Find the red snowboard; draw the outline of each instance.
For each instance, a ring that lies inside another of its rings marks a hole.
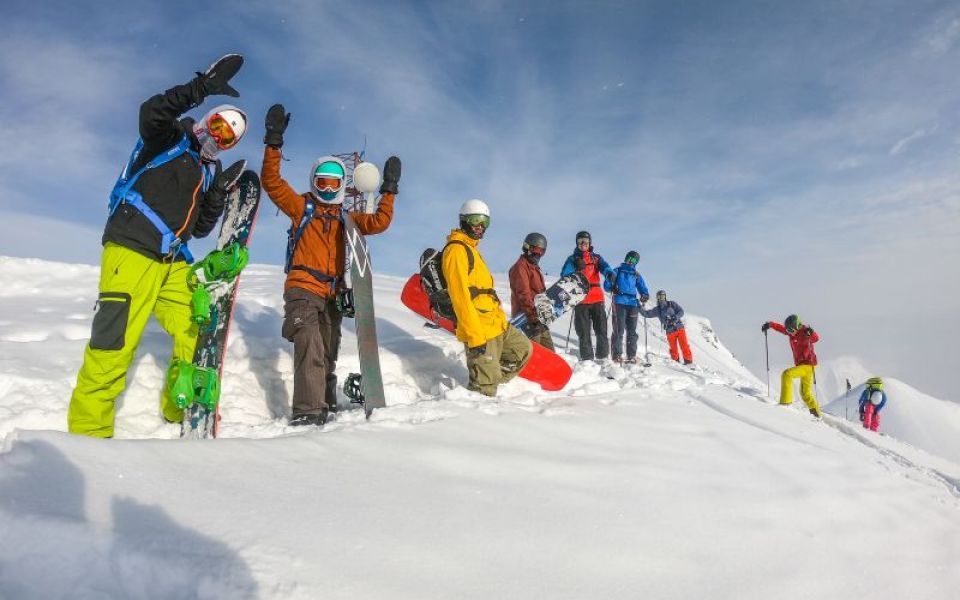
[[[546,391],[556,391],[562,389],[572,376],[572,368],[562,357],[532,341],[533,353],[526,366],[520,371],[519,376],[538,384]],[[410,277],[403,289],[401,295],[401,301],[408,308],[417,314],[437,324],[452,334],[454,330],[453,323],[448,319],[438,317],[431,308],[427,294],[423,290],[420,280],[420,274],[418,273]]]

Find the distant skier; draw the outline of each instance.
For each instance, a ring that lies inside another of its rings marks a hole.
[[[879,418],[881,410],[885,407],[887,400],[887,396],[883,388],[883,380],[879,377],[873,377],[867,380],[865,387],[859,399],[859,415],[864,427],[873,431],[878,431],[880,419]]]
[[[456,336],[465,346],[469,378],[468,389],[490,396],[496,396],[498,385],[509,381],[517,375],[530,358],[532,351],[531,343],[521,331],[509,324],[494,288],[493,277],[478,250],[478,245],[490,223],[490,208],[481,200],[473,199],[465,202],[459,210],[459,228],[451,231],[442,255],[442,269],[450,299],[456,316]]]
[[[579,342],[579,360],[606,360],[609,354],[609,343],[604,302],[604,295],[601,285],[601,277],[613,277],[613,270],[601,256],[593,251],[592,240],[588,231],[579,231],[576,236],[576,249],[566,260],[561,271],[561,277],[580,271],[584,273],[590,284],[590,289],[586,297],[574,309],[574,323]],[[591,337],[591,326],[597,339],[595,354]]]
[[[656,297],[656,306],[650,309],[640,306],[640,312],[645,318],[654,317],[659,318],[661,325],[666,333],[669,345],[671,358],[679,363],[682,351],[684,365],[693,364],[692,352],[689,345],[683,321],[684,309],[677,303],[668,299],[665,290],[658,290]]]
[[[795,363],[795,366],[783,371],[781,379],[781,392],[780,405],[792,405],[793,385],[793,378],[801,378],[801,395],[811,414],[819,418],[821,414],[817,401],[812,392],[815,379],[815,368],[817,364],[817,358],[813,346],[821,337],[810,327],[803,324],[798,316],[792,314],[786,318],[783,325],[777,322],[769,321],[763,324],[762,330],[765,334],[770,328],[788,336]]]
[[[342,315],[337,307],[336,298],[343,291],[346,256],[342,206],[345,193],[346,170],[342,160],[332,156],[322,156],[315,161],[309,173],[310,192],[298,194],[280,175],[281,150],[290,117],[281,103],[269,108],[265,121],[264,153],[261,177],[263,187],[272,201],[291,219],[284,290],[284,319],[281,332],[283,337],[294,344],[294,387],[290,426],[324,425],[329,413],[337,408],[336,394],[337,378],[335,371],[341,336]],[[375,213],[351,212],[351,216],[360,232],[369,235],[384,232],[391,223],[401,170],[400,160],[392,155],[385,163],[378,207]]]
[[[538,264],[547,251],[547,239],[542,234],[533,232],[527,235],[523,243],[521,255],[509,271],[509,277],[511,292],[511,312],[513,317],[525,312],[528,320],[528,334],[531,340],[553,351],[554,346],[548,326],[540,322],[534,303],[534,297],[538,294],[544,293],[546,289],[543,274]]]
[[[638,335],[637,330],[639,307],[649,299],[649,293],[643,278],[636,269],[639,259],[639,252],[631,250],[625,257],[624,261],[614,272],[614,277],[605,279],[604,289],[613,293],[612,321],[613,329],[611,340],[613,360],[618,363],[623,362],[623,341],[626,334],[626,363],[636,363],[636,358]]]
[[[140,106],[139,123],[140,141],[111,194],[109,216],[104,230],[97,310],[68,410],[68,431],[95,437],[113,437],[116,399],[124,390],[128,370],[151,313],[173,340],[172,359],[192,361],[199,329],[191,320],[191,292],[186,282],[192,257],[187,247],[188,240],[208,236],[223,213],[226,197],[245,167],[243,159],[223,170],[218,153],[235,146],[247,130],[246,114],[232,105],[215,106],[198,122],[181,116],[213,95],[240,96],[228,83],[242,66],[243,57],[230,53],[188,82],[151,97]],[[180,422],[183,411],[166,395],[161,397],[161,413],[167,421]]]

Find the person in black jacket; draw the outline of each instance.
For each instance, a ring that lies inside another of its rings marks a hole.
[[[240,96],[228,82],[242,66],[243,58],[236,54],[226,55],[186,84],[175,86],[146,100],[140,107],[139,122],[140,140],[111,195],[109,217],[104,231],[98,301],[91,336],[69,405],[68,427],[71,432],[97,437],[113,437],[115,400],[125,387],[127,371],[151,313],[173,338],[173,359],[192,361],[198,328],[191,320],[191,293],[186,282],[192,257],[186,242],[210,234],[222,214],[228,193],[246,166],[242,159],[224,170],[217,157],[219,152],[235,146],[246,131],[246,115],[234,106],[221,105],[208,112],[200,122],[180,117],[212,95]],[[165,419],[176,422],[182,418],[182,412],[171,399],[161,398],[161,411]]]

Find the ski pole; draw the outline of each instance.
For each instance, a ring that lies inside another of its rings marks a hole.
[[[617,318],[616,311],[617,313],[615,302],[614,304],[612,293],[611,296],[611,304],[610,308],[611,318],[611,327],[612,331],[610,336],[610,340],[611,354],[615,346],[614,339],[618,337],[617,328]]]
[[[770,372],[769,353],[768,336],[768,332],[764,331],[765,342],[766,360],[767,387],[767,394],[769,400],[770,398]]]
[[[644,329],[645,351],[645,366],[650,366],[649,355],[648,332],[648,327],[647,318],[645,314],[643,315],[644,323]]]
[[[569,354],[570,335],[571,335],[572,326],[574,319],[574,314],[575,310],[569,311],[570,317],[568,327],[568,332],[566,338],[566,342],[565,351]]]

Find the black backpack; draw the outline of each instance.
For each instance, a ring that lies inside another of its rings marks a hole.
[[[437,315],[450,320],[456,325],[456,317],[447,288],[447,284],[442,269],[442,258],[444,250],[451,244],[458,244],[467,249],[468,261],[468,273],[474,269],[474,255],[468,245],[461,241],[452,240],[439,251],[433,248],[425,249],[420,258],[420,265],[421,285],[429,297],[431,307]]]

